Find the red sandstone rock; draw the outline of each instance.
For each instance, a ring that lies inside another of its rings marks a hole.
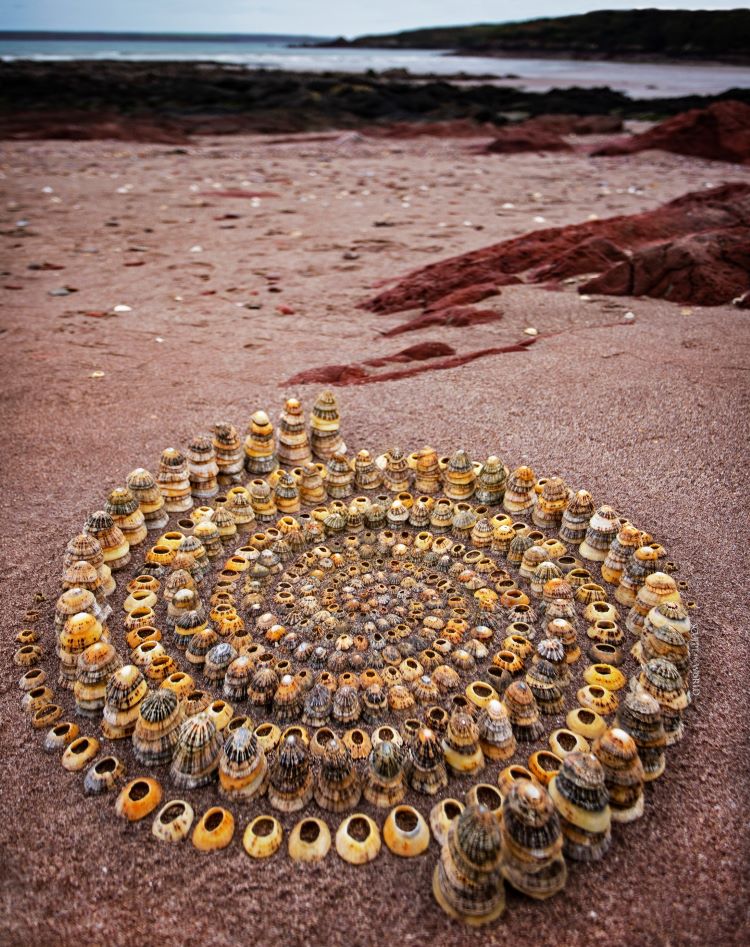
[[[617,264],[606,272],[580,287],[581,292],[614,295],[646,296],[666,299],[675,302],[709,306],[725,303],[750,290],[750,228],[737,228],[737,233],[731,230],[707,232],[643,248],[635,252],[631,258]]]
[[[417,331],[428,327],[440,325],[462,327],[499,321],[503,318],[501,313],[490,310],[483,310],[470,307],[452,307],[435,311],[428,311],[413,319],[394,327],[381,334],[385,337],[390,337],[412,331]]]
[[[366,360],[364,364],[374,367],[379,367],[392,362],[401,362],[420,361],[443,356],[455,355],[455,351],[450,345],[440,342],[425,342],[418,343],[392,355]]]
[[[535,125],[531,122],[525,122],[518,125],[507,126],[499,130],[494,140],[482,150],[487,154],[510,154],[530,152],[569,151],[572,147],[558,134],[544,129]]]
[[[437,310],[470,305],[496,295],[500,292],[494,282],[481,283],[455,290],[432,302],[427,311],[432,312]]]
[[[30,112],[17,115],[5,115],[0,118],[0,137],[8,139],[22,140],[43,138],[58,140],[113,140],[170,144],[186,144],[190,140],[181,125],[166,119],[97,113],[95,118],[88,112],[63,112],[54,113],[40,112]]]
[[[566,135],[570,134],[579,135],[609,134],[623,130],[623,121],[619,116],[609,115],[592,115],[588,116],[568,115],[544,115],[532,120],[540,126],[558,134]]]
[[[739,163],[750,163],[750,106],[737,101],[729,100],[715,103],[705,109],[693,109],[660,123],[648,131],[630,138],[612,142],[593,151],[594,155],[623,155],[650,149],[657,149],[714,160]]]
[[[432,264],[408,274],[393,286],[367,301],[364,306],[374,312],[387,313],[426,307],[454,292],[490,283],[498,285],[519,274],[531,271],[530,278],[534,282],[560,277],[560,273],[574,274],[590,272],[591,254],[595,248],[604,253],[603,244],[591,242],[596,239],[607,241],[623,253],[696,234],[724,231],[750,231],[750,184],[734,183],[708,190],[692,192],[653,210],[637,214],[536,231]],[[576,254],[583,249],[580,267],[576,265]],[[615,253],[610,247],[606,252],[607,257]],[[719,300],[728,303],[732,296]]]

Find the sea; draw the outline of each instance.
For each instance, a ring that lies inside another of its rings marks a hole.
[[[494,83],[540,92],[555,88],[606,86],[638,98],[651,98],[700,94],[719,94],[730,88],[750,88],[750,68],[720,64],[663,64],[542,58],[490,57],[454,55],[442,50],[331,48],[301,47],[302,43],[313,42],[318,38],[305,36],[230,36],[224,37],[188,36],[97,34],[95,38],[60,34],[26,35],[22,38],[0,33],[0,59],[7,61],[26,59],[41,61],[88,60],[143,61],[209,61],[248,68],[308,72],[386,73],[394,70],[405,71],[414,76],[463,74],[467,77],[483,76]]]

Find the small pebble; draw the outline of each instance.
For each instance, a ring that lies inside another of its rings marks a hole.
[[[118,313],[124,313],[132,311],[131,307],[124,304],[118,304],[113,307],[113,312]]]
[[[634,322],[636,318],[635,314],[631,311],[627,311],[623,317],[623,321],[629,323]]]
[[[534,337],[538,336],[538,330],[533,327],[527,327],[523,330],[525,335],[529,336]]]

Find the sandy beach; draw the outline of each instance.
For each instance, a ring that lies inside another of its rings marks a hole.
[[[76,779],[45,753],[19,707],[18,670],[9,660],[24,612],[40,592],[47,622],[57,595],[64,544],[133,467],[156,465],[160,451],[226,417],[243,432],[251,412],[263,406],[275,420],[286,396],[297,395],[309,406],[321,385],[285,387],[284,380],[306,369],[386,355],[415,342],[440,341],[460,353],[517,342],[531,326],[540,334],[531,347],[408,379],[337,389],[349,450],[432,445],[445,452],[462,446],[475,458],[497,452],[511,468],[528,462],[541,474],[558,474],[651,529],[662,540],[699,605],[694,697],[684,741],[669,753],[667,774],[648,788],[645,818],[617,832],[610,856],[599,865],[574,864],[566,891],[547,905],[509,892],[506,917],[480,936],[493,945],[527,938],[539,944],[739,945],[748,942],[748,877],[747,606],[740,551],[750,540],[745,506],[750,412],[750,311],[727,305],[704,308],[645,298],[580,296],[573,281],[555,292],[541,286],[509,285],[483,304],[503,319],[470,327],[442,326],[393,340],[380,335],[406,315],[377,315],[360,307],[388,281],[418,267],[536,229],[649,210],[684,194],[729,182],[750,183],[750,167],[652,151],[621,157],[590,157],[578,150],[553,154],[483,155],[474,150],[484,139],[431,138],[389,142],[349,132],[312,136],[201,138],[179,147],[106,141],[2,142],[0,149],[1,332],[4,357],[2,453],[3,537],[1,556],[3,661],[0,667],[0,792],[5,816],[0,822],[0,942],[9,945],[135,943],[231,945],[243,941],[267,945],[474,944],[478,936],[446,918],[431,899],[430,880],[438,849],[413,862],[388,856],[357,870],[330,856],[321,866],[302,871],[283,855],[253,864],[238,845],[207,859],[187,845],[166,849],[142,826],[126,826],[114,817],[111,800],[85,798]]]

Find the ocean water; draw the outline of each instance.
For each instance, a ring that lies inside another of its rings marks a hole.
[[[161,38],[135,40],[106,36],[98,39],[63,38],[0,39],[0,59],[8,61],[22,59],[49,61],[88,59],[126,61],[209,61],[240,66],[306,72],[338,71],[356,73],[405,70],[414,75],[464,73],[468,76],[489,75],[495,83],[542,92],[552,88],[608,86],[640,98],[701,94],[717,94],[731,88],[750,87],[750,71],[747,67],[706,64],[651,64],[556,59],[474,57],[449,55],[441,50],[337,49],[294,48],[304,37],[242,38],[219,41],[204,38],[173,40]]]

